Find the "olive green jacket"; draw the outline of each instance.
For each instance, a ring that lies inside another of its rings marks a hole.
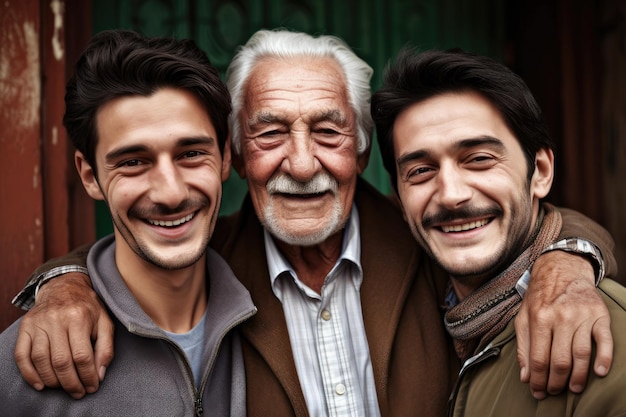
[[[604,279],[599,286],[599,290],[609,310],[611,317],[611,328],[614,340],[614,358],[610,374],[603,378],[597,377],[590,368],[586,390],[581,394],[575,394],[569,391],[538,401],[533,398],[528,385],[520,382],[520,370],[516,356],[517,348],[514,325],[514,320],[480,353],[467,361],[462,369],[450,402],[448,416],[453,417],[593,417],[609,417],[626,416],[626,328],[626,289],[611,279]]]

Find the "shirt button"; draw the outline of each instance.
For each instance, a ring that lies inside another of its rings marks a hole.
[[[327,310],[323,310],[321,313],[321,315],[322,319],[326,321],[330,320],[331,316],[331,313]]]
[[[346,392],[346,388],[344,384],[337,384],[335,388],[335,391],[337,395],[344,395]]]

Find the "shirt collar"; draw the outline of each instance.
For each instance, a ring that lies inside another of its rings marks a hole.
[[[362,269],[360,261],[361,244],[360,239],[360,224],[358,212],[355,204],[353,204],[351,210],[350,216],[344,229],[341,254],[328,276],[332,275],[335,270],[342,261],[348,261],[352,263],[357,267],[359,272],[356,284],[359,289],[362,281]],[[276,281],[279,276],[286,272],[291,275],[298,286],[303,290],[305,286],[301,283],[292,267],[279,250],[269,232],[264,228],[264,236],[268,268],[273,292],[277,295]]]

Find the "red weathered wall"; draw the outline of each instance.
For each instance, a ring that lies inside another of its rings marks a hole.
[[[20,315],[20,311],[10,305],[10,301],[30,272],[42,262],[44,254],[43,233],[44,224],[43,211],[42,173],[40,147],[41,125],[40,99],[41,95],[40,60],[40,8],[38,0],[4,0],[0,6],[0,329],[3,329]]]
[[[91,2],[87,0],[4,0],[0,5],[0,332],[22,313],[10,304],[11,299],[22,287],[26,279],[44,260],[64,254],[74,247],[94,240],[95,235],[93,203],[86,194],[77,176],[73,163],[73,147],[68,143],[62,121],[66,80],[72,72],[72,65],[91,36]]]

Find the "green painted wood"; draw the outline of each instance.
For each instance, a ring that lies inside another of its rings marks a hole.
[[[504,34],[504,2],[496,0],[243,0],[93,0],[94,33],[109,28],[130,28],[148,36],[168,36],[192,38],[206,51],[213,63],[223,74],[237,46],[244,43],[257,29],[281,27],[317,34],[333,34],[342,38],[375,69],[372,85],[373,90],[380,85],[384,67],[403,45],[410,44],[421,49],[458,47],[500,58],[502,53]],[[230,178],[225,185],[221,213],[226,214],[237,210],[247,190],[245,182],[233,171]],[[369,165],[363,176],[384,193],[391,193],[391,188],[377,148],[374,142]],[[112,231],[106,208],[101,204],[97,209],[97,233],[99,237]]]

